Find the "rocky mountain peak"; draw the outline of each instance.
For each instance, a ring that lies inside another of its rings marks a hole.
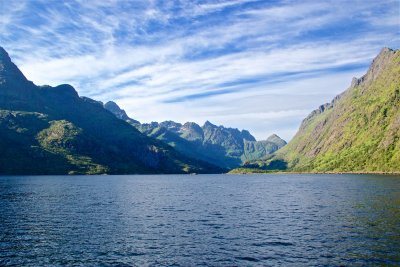
[[[249,131],[245,130],[242,130],[241,133],[242,138],[248,141],[256,141],[255,137],[251,135]]]
[[[381,51],[378,55],[373,61],[365,77],[366,81],[371,80],[375,80],[380,73],[384,68],[392,59],[395,55],[396,51],[386,47],[381,50]]]
[[[368,83],[376,79],[380,73],[385,67],[392,59],[398,51],[399,50],[395,50],[386,47],[382,48],[380,52],[373,60],[366,74],[360,78],[358,79],[353,77],[350,88],[353,88],[359,85],[364,83]]]
[[[278,135],[274,134],[270,135],[267,139],[267,140],[271,139],[275,139],[279,138],[280,140],[280,137]]]
[[[108,101],[108,102],[104,104],[104,108],[108,110],[118,117],[120,119],[125,120],[129,119],[129,118],[124,110],[119,107],[116,103],[112,101]]]
[[[2,84],[9,83],[17,85],[21,85],[21,83],[24,83],[29,82],[28,81],[21,71],[18,68],[11,60],[8,54],[5,50],[5,49],[0,46],[0,85]]]
[[[111,112],[112,113],[118,118],[122,120],[126,121],[132,124],[136,124],[140,122],[130,118],[126,113],[125,110],[121,109],[116,103],[112,101],[108,101],[108,102],[104,104],[104,108]]]
[[[181,137],[186,138],[184,139],[192,141],[197,140],[203,140],[204,138],[204,133],[202,128],[197,124],[193,122],[187,122],[180,128]]]
[[[104,106],[107,109],[112,110],[116,110],[121,111],[122,109],[113,101],[109,101],[105,103]]]
[[[380,53],[375,57],[370,66],[366,74],[359,78],[353,77],[350,87],[345,91],[335,97],[330,103],[326,103],[320,106],[315,110],[310,113],[302,122],[300,129],[304,129],[304,128],[308,123],[310,121],[316,116],[320,114],[329,109],[333,108],[340,99],[350,90],[358,86],[368,84],[375,80],[379,75],[385,68],[385,66],[391,62],[397,53],[399,53],[399,50],[394,50],[386,47],[381,49]]]
[[[184,124],[181,129],[183,131],[192,131],[200,133],[202,133],[202,129],[197,123],[191,122],[188,122],[184,123]]]
[[[0,60],[7,60],[11,61],[9,56],[5,49],[4,48],[0,46]]]
[[[160,126],[165,128],[174,132],[179,132],[182,126],[182,125],[183,124],[179,123],[169,120],[170,121],[166,121],[162,122],[159,124]]]
[[[366,74],[359,79],[353,79],[352,86],[339,96],[338,100],[332,102],[331,112],[314,113],[314,118],[306,118],[300,129],[286,147],[276,154],[276,159],[285,161],[290,169],[295,171],[326,172],[395,172],[399,171],[400,141],[398,137],[400,130],[400,100],[399,88],[400,80],[399,70],[400,62],[400,50],[394,50],[387,48],[383,48],[370,65]]]
[[[203,127],[204,128],[214,128],[218,127],[207,120],[204,124]]]
[[[267,141],[271,142],[276,144],[279,148],[284,146],[288,143],[286,141],[281,138],[277,135],[275,134],[270,135],[267,139]]]

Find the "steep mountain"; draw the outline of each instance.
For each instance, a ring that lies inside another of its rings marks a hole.
[[[265,140],[257,141],[252,141],[244,140],[244,152],[241,157],[242,161],[246,163],[246,162],[256,160],[261,160],[268,156],[269,155],[273,154],[273,153],[286,145],[285,141],[275,134],[273,134]]]
[[[245,161],[263,159],[287,144],[287,143],[276,135],[272,135],[266,140],[262,141],[258,141],[246,130],[239,131],[238,129],[217,126],[207,121],[202,127],[193,122],[187,122],[183,124],[172,121],[165,121],[160,123],[154,122],[147,124],[141,124],[136,122],[131,124],[150,137],[160,140],[170,145],[183,154],[189,157],[212,163],[224,168],[233,168],[241,166]],[[104,107],[115,114],[117,117],[127,121],[131,120],[122,109],[113,102],[112,108],[106,103]]]
[[[302,123],[296,135],[290,143],[282,149],[269,161],[265,164],[264,168],[270,168],[269,164],[279,161],[286,163],[288,168],[295,171],[338,172],[400,172],[400,51],[384,48],[373,61],[365,75],[358,79],[354,78],[349,88],[330,102],[313,111]]]
[[[103,108],[103,104],[89,98],[79,96],[73,87],[69,85],[49,86],[37,86],[27,80],[18,68],[11,61],[6,51],[0,47],[0,174],[56,174],[79,173],[85,174],[104,173],[116,174],[141,173],[221,172],[221,169],[207,163],[187,158],[169,146],[157,140],[151,138],[141,133],[126,122],[117,118],[110,112]]]
[[[139,121],[137,121],[129,117],[128,116],[125,111],[126,110],[121,109],[116,103],[112,101],[108,101],[108,102],[104,104],[104,108],[108,110],[113,113],[116,117],[127,122],[131,124],[139,124]]]

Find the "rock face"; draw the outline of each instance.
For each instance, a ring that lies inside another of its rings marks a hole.
[[[182,125],[178,123],[169,122],[146,124],[142,124],[138,129],[149,135],[165,142],[173,146],[179,151],[188,156],[209,162],[225,168],[235,168],[240,166],[248,160],[263,159],[284,146],[286,142],[275,135],[276,138],[263,141],[258,141],[246,130],[239,131],[238,129],[231,128],[227,128],[223,126],[216,126],[208,121],[202,126],[192,122],[188,122]]]
[[[13,64],[7,52],[1,47],[0,48],[0,84],[3,84],[11,82],[15,85],[31,85],[22,73],[17,67],[15,64]],[[14,88],[17,90],[22,89],[18,87],[19,88]]]
[[[120,174],[145,173],[186,173],[190,172],[203,173],[221,173],[222,169],[208,163],[190,159],[159,141],[142,134],[128,123],[115,117],[112,113],[103,108],[103,104],[89,98],[79,96],[74,88],[69,85],[60,85],[56,87],[46,86],[37,86],[27,80],[18,68],[13,63],[4,49],[0,47],[0,174],[95,174],[99,173]],[[123,116],[124,112],[119,113]]]
[[[282,139],[277,135],[275,134],[273,134],[267,138],[266,141],[276,144],[278,147],[282,147],[286,145],[288,143]]]
[[[216,126],[207,120],[202,127],[193,122],[187,122],[183,124],[172,121],[165,121],[160,123],[154,122],[148,124],[130,123],[136,128],[150,137],[155,138],[164,142],[175,148],[175,149],[188,157],[208,162],[224,168],[233,168],[241,166],[245,161],[263,159],[287,144],[287,143],[276,135],[272,135],[266,141],[258,141],[246,130],[239,131],[238,129]],[[129,122],[125,112],[121,113],[121,109],[113,102],[112,108],[104,106],[116,115],[119,118]]]
[[[104,104],[104,108],[108,110],[112,113],[118,118],[132,124],[139,124],[139,122],[135,120],[130,118],[126,113],[125,110],[121,109],[120,108],[116,103],[112,101],[108,101],[108,102]]]
[[[372,171],[383,172],[400,171],[400,52],[385,47],[374,60],[366,74],[359,79],[354,78],[349,89],[338,96],[330,103],[321,106],[310,114],[303,122],[298,132],[286,147],[276,153],[274,160],[284,161],[290,169],[298,171],[348,171],[361,172]]]

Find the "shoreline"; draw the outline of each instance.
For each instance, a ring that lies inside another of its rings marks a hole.
[[[150,174],[152,173],[132,174],[0,174],[0,177],[15,176],[67,176],[71,177],[84,176],[129,176],[133,175],[137,176],[156,175],[222,175],[226,174],[231,175],[243,175],[250,174],[248,175],[257,174],[317,174],[331,174],[340,175],[344,174],[365,175],[377,175],[396,176],[400,176],[400,172],[383,172],[379,171],[375,172],[318,172],[310,172],[288,171],[271,171],[267,170],[247,169],[235,169],[225,173],[174,173],[158,173]]]
[[[297,171],[273,171],[265,170],[238,168],[240,169],[235,169],[228,172],[226,174],[238,175],[249,174],[335,174],[339,175],[344,174],[349,174],[364,175],[369,174],[393,176],[400,176],[400,172],[394,172],[372,171],[351,171],[347,172],[341,171],[334,172],[336,171],[318,172],[313,172],[307,171],[303,172]]]

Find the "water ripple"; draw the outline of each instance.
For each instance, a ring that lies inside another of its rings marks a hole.
[[[0,266],[272,266],[345,266],[400,265],[400,177],[365,175],[245,175],[239,176],[209,175],[185,176],[92,176],[70,177],[66,176],[0,177]]]

